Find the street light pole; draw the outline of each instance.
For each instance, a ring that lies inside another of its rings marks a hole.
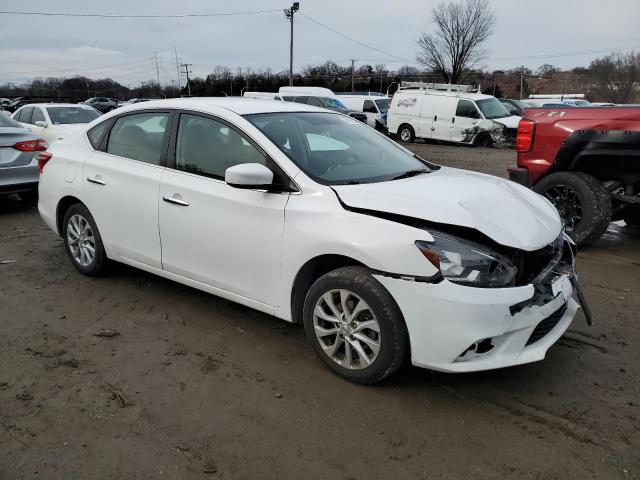
[[[299,2],[294,2],[290,8],[284,9],[284,13],[286,17],[290,22],[290,57],[289,80],[289,86],[293,86],[293,36],[294,16],[295,12],[299,10]]]

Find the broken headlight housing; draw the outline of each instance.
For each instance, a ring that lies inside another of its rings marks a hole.
[[[414,243],[421,252],[441,273],[443,277],[452,282],[469,286],[488,288],[494,287],[509,287],[514,285],[518,269],[507,257],[483,245],[440,232],[429,231],[435,241],[418,241]]]

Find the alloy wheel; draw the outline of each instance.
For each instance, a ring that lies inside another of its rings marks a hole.
[[[575,190],[568,186],[560,184],[552,187],[545,192],[545,196],[552,202],[557,209],[563,222],[566,233],[572,233],[582,218],[582,205]]]
[[[340,289],[328,291],[319,298],[314,306],[313,319],[313,326],[315,335],[325,354],[336,363],[344,368],[351,370],[361,370],[370,366],[376,359],[380,351],[381,341],[380,326],[370,306],[359,296],[348,290]]]
[[[67,240],[72,257],[80,266],[85,267],[89,266],[93,261],[95,257],[95,252],[96,246],[94,234],[90,224],[86,218],[79,214],[74,214],[69,219],[67,226]]]
[[[406,142],[410,140],[411,136],[411,132],[406,128],[401,131],[400,136],[401,140]]]

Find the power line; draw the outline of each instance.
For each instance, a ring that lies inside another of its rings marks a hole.
[[[390,57],[395,58],[404,62],[410,62],[412,61],[403,58],[381,50],[351,37],[338,31],[327,25],[316,20],[301,12],[299,12],[300,15],[322,27],[344,38],[362,46],[369,49]]]
[[[608,48],[604,48],[560,53],[551,53],[527,56],[509,57],[493,57],[487,59],[492,61],[501,60],[499,61],[508,60],[528,60],[537,59],[554,58],[576,56],[603,53],[607,53],[626,50],[631,50],[636,48],[640,48],[640,45],[628,45],[628,46]]]
[[[7,15],[36,16],[81,17],[108,18],[134,18],[138,19],[145,18],[187,18],[210,17],[215,17],[257,14],[279,12],[279,9],[271,9],[269,10],[261,10],[230,12],[210,13],[188,14],[144,14],[140,15],[124,14],[94,14],[72,13],[40,12],[10,11],[0,11],[0,14]]]

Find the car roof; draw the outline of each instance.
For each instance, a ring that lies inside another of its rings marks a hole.
[[[52,103],[33,103],[28,105],[28,106],[33,107],[37,106],[42,107],[75,107],[92,108],[82,104],[72,103],[56,103],[50,102]]]
[[[415,94],[423,95],[451,97],[456,98],[470,100],[481,100],[495,98],[494,96],[490,95],[472,92],[442,91],[444,90],[432,90],[414,89],[409,88],[405,89],[399,90],[395,94],[417,95]]]
[[[205,109],[208,107],[217,107],[226,109],[239,115],[266,113],[289,112],[322,112],[327,113],[332,111],[322,108],[298,103],[246,98],[240,97],[193,97],[189,98],[179,98],[142,102],[118,108],[114,113],[125,112],[155,108],[176,108],[187,109],[194,108]]]

